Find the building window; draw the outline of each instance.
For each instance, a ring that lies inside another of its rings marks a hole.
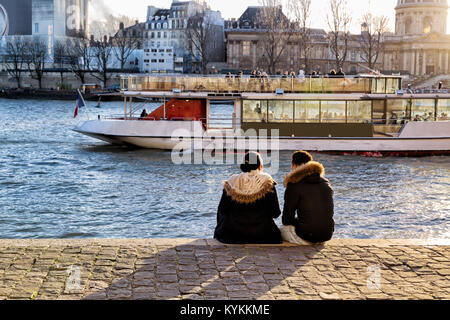
[[[161,63],[164,63],[166,61],[163,59],[159,59],[160,64]]]
[[[412,34],[412,21],[411,17],[409,17],[406,19],[405,26],[405,34]]]
[[[432,18],[428,16],[424,18],[423,25],[423,33],[427,34],[431,32],[432,30]]]
[[[152,59],[151,62],[153,63],[157,63],[157,60],[156,59]]]
[[[39,23],[35,23],[35,33],[39,33]]]
[[[242,44],[242,51],[244,56],[249,56],[250,54],[251,42],[249,41],[243,41]]]

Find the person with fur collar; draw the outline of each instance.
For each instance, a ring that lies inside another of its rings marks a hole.
[[[217,225],[214,234],[214,238],[223,243],[232,244],[278,244],[282,243],[281,233],[274,221],[277,218],[281,215],[277,193],[275,188],[276,183],[270,175],[263,172],[263,162],[261,156],[255,152],[250,152],[245,155],[245,161],[241,166],[242,173],[230,177],[229,180],[223,182],[223,194],[218,208],[217,217]]]
[[[324,242],[331,239],[334,231],[334,222],[333,218],[334,212],[333,190],[328,180],[324,178],[325,170],[322,164],[314,161],[311,155],[304,151],[298,151],[293,154],[291,167],[292,171],[286,175],[284,182],[286,189],[282,220],[284,226],[281,231],[284,240],[290,242],[299,244],[318,243]]]

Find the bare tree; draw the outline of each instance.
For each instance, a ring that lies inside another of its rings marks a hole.
[[[200,68],[203,74],[207,74],[207,66],[209,62],[210,55],[209,48],[209,43],[213,36],[213,23],[211,17],[208,13],[209,8],[205,2],[198,4],[197,12],[188,18],[187,25],[185,32],[188,49],[191,56],[196,62],[200,64]]]
[[[58,71],[60,75],[60,85],[63,86],[64,82],[64,77],[65,67],[67,63],[69,57],[68,46],[68,41],[59,40],[55,43],[53,55],[54,55],[54,63],[57,67]]]
[[[44,74],[45,65],[47,61],[48,57],[48,49],[46,44],[42,39],[36,38],[27,43],[26,47],[29,57],[27,61],[28,70],[31,76],[31,78],[37,80],[39,84],[39,88],[42,89],[42,81]]]
[[[388,25],[389,21],[386,16],[375,16],[370,13],[366,13],[362,19],[362,30],[361,34],[362,44],[361,46],[362,50],[362,60],[367,64],[368,68],[374,70],[378,60],[384,49],[383,44],[383,36],[388,30]]]
[[[347,0],[330,0],[330,12],[327,17],[327,22],[329,30],[328,36],[330,45],[330,49],[334,56],[336,68],[338,69],[342,68],[347,58],[348,50],[348,44],[350,37],[350,33],[349,31],[351,22],[351,18],[347,4]]]
[[[108,69],[110,61],[111,63],[111,58],[113,54],[113,50],[111,37],[108,42],[108,38],[106,35],[102,41],[96,41],[90,45],[93,50],[93,55],[97,68],[96,72],[90,73],[97,79],[102,81],[104,90],[107,86],[107,83],[110,78],[110,72]]]
[[[92,58],[91,55],[92,52],[89,45],[89,41],[83,38],[79,38],[71,41],[68,46],[69,64],[71,70],[80,81],[83,85],[85,82],[86,73],[90,71]]]
[[[3,58],[8,74],[13,78],[14,78],[17,83],[17,87],[21,89],[21,82],[22,76],[26,62],[26,58],[25,51],[26,43],[21,38],[15,38],[11,41],[7,42],[6,53]]]
[[[270,74],[275,74],[277,66],[282,58],[285,51],[294,33],[289,19],[282,13],[282,0],[259,0],[262,7],[257,16],[256,19],[257,28],[263,31],[263,35],[260,43],[263,53],[261,62],[265,64]]]
[[[309,67],[309,59],[312,47],[311,46],[311,31],[310,24],[311,8],[311,4],[312,0],[289,0],[289,6],[290,10],[294,17],[297,30],[295,34],[298,40],[300,48],[300,54],[303,58],[304,70],[308,73],[310,68]]]
[[[114,53],[115,57],[119,60],[120,64],[120,69],[124,73],[125,65],[131,55],[139,48],[142,40],[132,35],[124,34],[124,30],[120,30],[113,40],[114,46]]]

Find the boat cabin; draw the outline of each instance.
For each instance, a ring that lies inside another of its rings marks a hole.
[[[279,135],[285,137],[349,137],[398,136],[404,125],[411,121],[448,121],[450,110],[450,95],[446,93],[420,94],[407,93],[401,90],[402,79],[398,76],[382,76],[360,75],[355,77],[259,78],[244,77],[240,78],[199,77],[185,76],[131,76],[122,78],[122,91],[125,98],[125,107],[129,106],[131,118],[132,112],[132,98],[137,97],[145,97],[162,98],[163,104],[157,110],[141,120],[201,120],[206,130],[212,129],[209,108],[211,101],[218,100],[233,100],[235,108],[232,121],[234,130],[266,130],[279,129]]]

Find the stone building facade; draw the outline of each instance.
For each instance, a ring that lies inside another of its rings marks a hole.
[[[447,0],[398,0],[396,8],[396,21],[395,34],[391,36],[387,36],[384,43],[385,48],[384,61],[384,70],[401,70],[409,74],[417,76],[448,74],[450,73],[450,36],[446,34],[447,26],[448,5]]]
[[[143,72],[147,73],[160,72],[181,72],[194,73],[199,72],[199,68],[198,57],[193,57],[189,49],[189,42],[186,35],[186,31],[189,18],[193,16],[199,12],[204,11],[209,22],[213,35],[208,42],[208,52],[210,57],[210,61],[220,62],[224,60],[224,21],[219,11],[214,11],[205,6],[194,1],[180,1],[174,0],[169,9],[164,9],[148,6],[147,13],[146,29],[144,33],[144,59]]]
[[[264,53],[262,46],[262,41],[264,41],[264,29],[258,27],[257,22],[257,17],[262,7],[248,7],[239,19],[233,20],[225,21],[225,30],[228,68],[232,70],[247,70],[263,69],[264,65],[262,57]],[[330,47],[327,32],[322,29],[310,29],[310,51],[306,68],[304,57],[301,50],[298,36],[292,36],[288,42],[283,54],[279,60],[276,69],[278,74],[288,71],[298,73],[301,69],[308,73],[315,71],[322,74],[326,74],[332,69],[336,69],[336,62]],[[346,62],[343,69],[347,73],[353,73],[366,72],[362,55],[361,44],[361,35],[350,35]],[[382,59],[380,57],[377,66],[381,68]]]

